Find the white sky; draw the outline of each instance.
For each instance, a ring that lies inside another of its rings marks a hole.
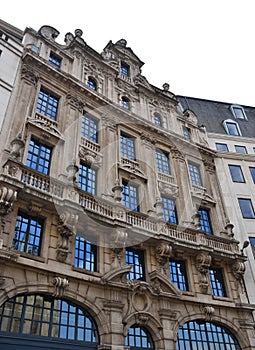
[[[110,39],[114,42],[122,38],[127,39],[127,44],[145,64],[142,69],[142,73],[150,83],[160,88],[167,81],[170,85],[170,90],[176,94],[244,105],[255,106],[255,52],[254,48],[255,26],[255,0],[146,0],[130,0],[126,1],[114,0],[76,0],[72,1],[44,0],[40,1],[24,0],[7,0],[1,3],[0,18],[22,30],[29,26],[38,31],[42,25],[51,25],[60,32],[57,42],[64,44],[63,37],[68,32],[73,32],[78,28],[83,30],[83,37],[87,44],[100,53]]]

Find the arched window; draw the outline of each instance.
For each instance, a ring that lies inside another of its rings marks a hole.
[[[154,345],[152,339],[150,335],[145,328],[141,327],[137,325],[133,325],[133,326],[129,328],[128,333],[125,340],[125,345],[131,347],[129,348],[133,350],[144,349],[154,349]]]
[[[225,328],[217,324],[200,320],[195,321],[191,321],[184,324],[179,328],[177,344],[176,345],[176,350],[195,349],[205,349],[236,350],[241,350],[240,346],[234,336]]]
[[[127,97],[123,96],[121,99],[121,103],[122,107],[128,110],[132,109],[131,108],[131,104],[130,101]]]
[[[87,82],[87,86],[96,91],[97,89],[97,84],[95,80],[96,79],[94,79],[91,77],[89,77]]]
[[[69,341],[83,342],[87,344],[89,349],[95,347],[98,343],[98,334],[95,322],[86,310],[66,300],[55,298],[49,295],[44,295],[35,294],[31,295],[21,295],[7,300],[0,308],[0,334],[9,333],[15,333],[21,335],[33,336],[57,339],[62,342]]]
[[[161,117],[158,113],[154,113],[153,117],[153,121],[155,125],[162,126],[162,119]]]

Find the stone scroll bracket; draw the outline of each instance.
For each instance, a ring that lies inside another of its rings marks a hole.
[[[200,273],[200,286],[201,292],[206,294],[208,291],[209,285],[209,281],[208,270],[211,264],[212,258],[207,252],[201,252],[201,253],[197,255],[195,263],[196,268]]]

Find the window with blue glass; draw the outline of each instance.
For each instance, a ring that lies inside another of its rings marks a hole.
[[[55,96],[49,92],[43,89],[41,89],[39,93],[36,109],[37,111],[38,112],[50,118],[51,119],[56,120],[57,118],[57,113],[59,101],[59,98]]]
[[[144,252],[141,250],[131,248],[127,248],[126,251],[126,264],[128,265],[132,265],[132,267],[127,277],[130,280],[145,280],[145,269],[144,256]]]
[[[98,123],[95,119],[90,116],[86,114],[83,114],[82,119],[82,133],[81,131],[82,136],[96,143],[98,142]]]
[[[238,198],[239,205],[242,213],[243,218],[250,219],[255,219],[255,215],[253,205],[251,199],[242,198]]]
[[[92,272],[97,271],[97,246],[93,244],[89,241],[82,237],[78,235],[76,235],[75,246],[75,255],[74,266],[80,268],[87,270]]]
[[[87,81],[87,86],[93,90],[95,90],[96,92],[97,88],[97,83],[95,79],[91,77],[89,77]]]
[[[227,133],[227,134],[235,136],[241,136],[241,133],[238,123],[229,119],[230,120],[225,120],[223,123],[225,129]]]
[[[85,164],[81,163],[80,162],[79,173],[79,178],[78,183],[81,190],[85,191],[93,195],[97,194],[96,193],[96,170]]]
[[[255,182],[255,167],[249,167],[250,172],[253,182],[254,184]]]
[[[191,138],[191,133],[190,128],[189,128],[185,126],[182,127],[183,131],[183,135],[185,139],[190,140]]]
[[[133,185],[128,183],[127,181],[123,180],[122,185],[122,203],[123,205],[131,210],[136,211],[140,211],[139,204],[138,193],[138,189],[137,187]]]
[[[157,113],[154,113],[153,118],[154,124],[160,126],[162,126],[162,120],[161,116]]]
[[[146,329],[137,325],[133,325],[133,326],[129,328],[128,333],[125,339],[125,345],[130,347],[131,350],[146,349],[154,349],[154,345],[152,339],[150,335]]]
[[[157,149],[156,151],[156,155],[157,167],[158,171],[162,173],[168,174],[172,173],[170,171],[170,168],[168,154],[164,152],[161,150]]]
[[[242,166],[236,165],[229,165],[229,168],[232,180],[234,182],[244,183],[245,182],[243,174],[241,167]]]
[[[163,215],[165,220],[170,223],[177,224],[178,222],[177,213],[176,209],[175,200],[167,197],[161,197],[161,198],[163,205]]]
[[[35,294],[26,294],[17,296],[7,300],[0,308],[0,333],[14,333],[23,335],[23,341],[26,336],[37,336],[35,339],[43,344],[42,348],[53,349],[55,341],[59,340],[64,344],[65,340],[68,340],[68,345],[63,345],[64,348],[72,347],[71,341],[80,342],[80,346],[85,349],[97,348],[99,341],[99,337],[95,321],[88,312],[87,310],[66,300],[56,298],[51,295]],[[49,339],[49,343],[46,342],[47,338]]]
[[[212,234],[212,228],[210,219],[209,210],[205,209],[199,209],[198,212],[200,215],[200,222],[201,230],[208,234]]]
[[[44,174],[47,175],[49,174],[52,149],[52,148],[47,146],[43,144],[37,140],[33,139],[31,139],[29,145],[26,163],[27,166]]]
[[[121,73],[124,75],[129,77],[130,75],[130,69],[129,65],[124,62],[121,62]]]
[[[202,186],[202,180],[200,172],[200,167],[197,165],[193,163],[188,163],[189,172],[191,181],[193,185]]]
[[[120,136],[121,148],[121,156],[132,160],[135,160],[135,139],[132,137],[123,133],[122,132]]]
[[[247,154],[247,150],[246,146],[236,145],[235,144],[235,149],[237,153]]]
[[[227,144],[223,143],[216,143],[216,150],[221,151],[229,152],[227,151],[229,151],[228,148]]]
[[[58,68],[60,68],[61,64],[61,58],[55,54],[56,53],[51,52],[49,58],[49,62]]]
[[[169,262],[170,274],[170,278],[173,283],[181,290],[184,291],[188,291],[188,283],[186,267],[186,262],[183,260],[178,260],[170,259]]]
[[[217,324],[211,322],[207,322],[203,320],[198,320],[194,321],[190,321],[184,324],[179,328],[177,341],[176,346],[176,350],[191,350],[195,349],[208,350],[241,350],[241,349],[235,337],[225,328]]]
[[[13,246],[13,249],[27,253],[32,255],[39,256],[40,254],[41,243],[42,235],[44,220],[41,218],[31,216],[19,210],[16,221],[15,233],[12,246]]]
[[[123,96],[121,99],[121,104],[124,109],[129,110],[131,109],[131,105],[130,101],[127,97]]]
[[[221,268],[210,268],[208,272],[209,272],[210,282],[211,280],[212,293],[214,296],[225,297],[227,296],[226,291],[224,280],[223,271]]]

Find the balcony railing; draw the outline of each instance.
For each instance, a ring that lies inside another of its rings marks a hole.
[[[81,137],[81,145],[92,151],[96,153],[99,153],[100,151],[100,145],[84,137]]]
[[[202,246],[207,249],[225,253],[226,254],[239,253],[238,242],[217,236],[208,235],[199,230],[177,226],[168,223],[157,217],[131,211],[126,208],[119,203],[115,203],[99,198],[93,196],[77,188],[77,186],[69,183],[53,179],[48,176],[33,170],[17,162],[9,161],[6,165],[1,179],[13,186],[15,181],[19,183],[19,187],[23,183],[25,188],[31,188],[42,193],[46,193],[61,200],[67,197],[87,212],[100,216],[100,220],[104,218],[110,220],[116,224],[125,225],[141,232],[148,237],[162,235],[167,237],[172,240],[175,244],[184,244],[187,246],[197,247],[199,250]],[[68,190],[71,184],[71,190],[77,194],[72,198],[68,197]]]

